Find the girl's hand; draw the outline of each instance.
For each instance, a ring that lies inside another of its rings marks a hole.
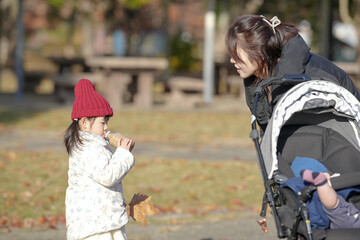
[[[125,137],[124,138],[120,138],[118,141],[118,147],[120,147],[126,150],[131,151],[132,151],[133,147],[134,147],[135,143],[132,139]]]

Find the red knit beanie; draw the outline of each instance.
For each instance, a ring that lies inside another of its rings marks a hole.
[[[75,86],[74,90],[75,96],[75,100],[73,106],[71,117],[72,120],[77,119],[84,117],[112,116],[113,116],[113,111],[110,105],[106,99],[97,92],[94,86],[90,80],[86,79],[81,79]]]

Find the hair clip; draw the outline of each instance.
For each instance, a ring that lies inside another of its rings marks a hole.
[[[272,28],[275,35],[275,27],[276,27],[281,24],[281,21],[279,20],[277,16],[274,16],[271,20],[270,18],[270,22],[262,15],[259,16],[263,17],[263,21],[264,21],[269,24]]]

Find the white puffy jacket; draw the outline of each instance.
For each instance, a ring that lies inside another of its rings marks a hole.
[[[134,164],[134,157],[130,152],[122,148],[117,148],[113,154],[107,142],[103,137],[93,134],[85,132],[80,132],[80,135],[83,140],[83,144],[80,148],[75,150],[69,158],[68,183],[68,187],[66,191],[66,214],[67,236],[68,240],[83,238],[97,233],[101,233],[120,228],[128,222],[128,216],[124,205],[123,190],[121,181],[130,170]]]

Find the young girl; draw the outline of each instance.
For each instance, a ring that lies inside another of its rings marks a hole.
[[[128,221],[128,217],[123,196],[122,180],[130,170],[134,164],[134,157],[129,151],[132,144],[133,140],[126,138],[118,142],[118,146],[113,155],[105,138],[105,134],[107,130],[107,123],[113,112],[107,100],[96,91],[94,86],[88,79],[82,79],[76,85],[74,90],[75,96],[71,117],[73,121],[65,133],[64,141],[69,157],[68,186],[66,193],[66,214],[67,236],[67,240],[80,239],[99,239],[110,240],[117,239],[121,240],[126,239],[125,225]]]
[[[233,63],[237,71],[244,80],[247,105],[252,109],[254,93],[257,85],[260,81],[269,77],[282,77],[286,74],[306,74],[312,77],[318,77],[330,79],[351,92],[356,98],[360,100],[360,94],[349,77],[344,71],[328,60],[320,56],[310,52],[310,49],[300,35],[298,30],[295,26],[283,23],[276,17],[269,19],[263,16],[255,15],[238,16],[229,28],[226,37],[226,43],[228,51],[231,57],[230,61]],[[268,97],[259,100],[257,119],[262,131],[265,130],[268,120],[271,116],[272,108],[284,91],[280,89],[268,89]]]

